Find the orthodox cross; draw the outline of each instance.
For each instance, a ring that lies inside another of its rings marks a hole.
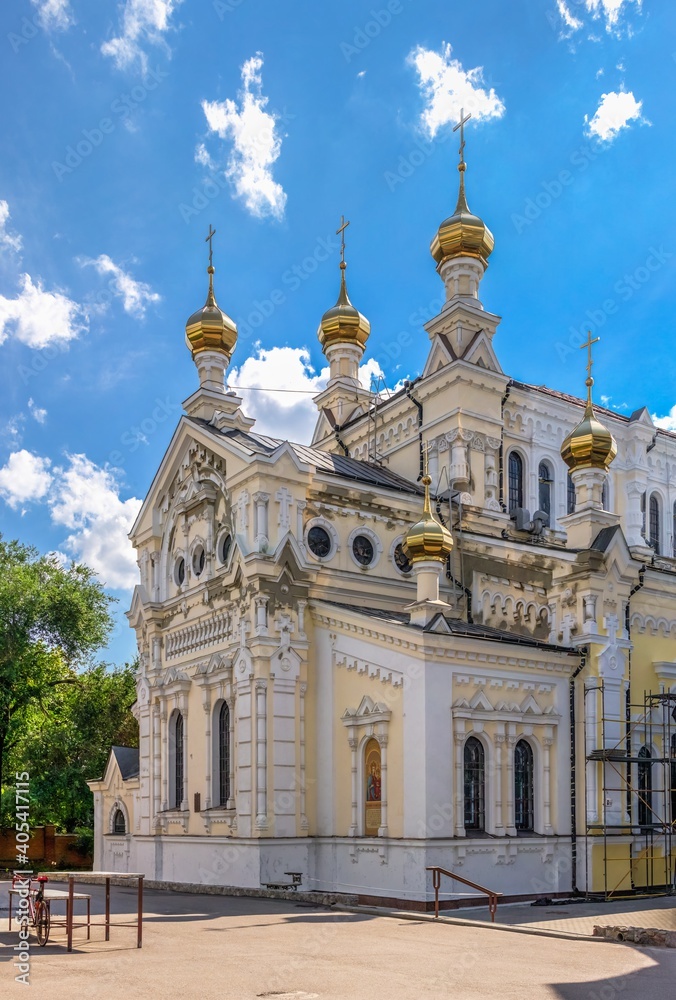
[[[566,646],[570,645],[573,631],[574,631],[576,622],[574,616],[569,613],[563,617],[561,625],[562,637],[562,644]]]
[[[587,349],[588,353],[587,373],[589,378],[591,378],[593,364],[592,349],[592,345],[600,341],[600,336],[592,340],[591,331],[588,331],[588,340],[581,345],[581,349]]]
[[[617,634],[619,627],[619,621],[617,616],[612,614],[604,617],[604,625],[608,634],[608,641],[610,646],[615,646],[617,643]]]
[[[344,214],[341,218],[341,225],[336,232],[336,234],[341,236],[341,263],[345,263],[345,231],[350,224],[350,221],[345,222]]]
[[[210,223],[209,228],[209,233],[205,241],[209,243],[209,267],[213,266],[213,250],[212,241],[213,237],[216,233]]]
[[[429,474],[429,443],[425,442],[422,447],[423,455],[423,475],[428,478]]]
[[[460,156],[460,161],[464,163],[464,151],[465,145],[464,130],[464,126],[468,120],[473,116],[469,112],[465,117],[464,109],[461,109],[461,120],[454,126],[453,131],[455,132],[460,130],[460,146],[459,150]]]

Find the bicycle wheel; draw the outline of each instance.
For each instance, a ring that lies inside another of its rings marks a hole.
[[[35,925],[39,945],[43,947],[47,944],[49,938],[50,926],[50,909],[44,901],[37,901],[35,908]]]

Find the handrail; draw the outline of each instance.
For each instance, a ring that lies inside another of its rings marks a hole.
[[[502,893],[496,892],[440,867],[441,866],[429,866],[425,869],[433,873],[433,887],[435,891],[435,919],[439,917],[439,891],[441,879],[441,875],[445,876],[460,882],[469,887],[477,890],[487,896],[489,901],[489,910],[491,917],[491,922],[495,922],[495,914],[497,910],[498,898]]]

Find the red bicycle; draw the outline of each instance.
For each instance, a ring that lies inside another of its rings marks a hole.
[[[45,875],[41,875],[34,879],[30,880],[27,897],[28,907],[28,920],[35,928],[39,945],[43,947],[48,943],[51,921],[49,902],[44,899],[44,887],[49,878]],[[20,876],[14,875],[12,884],[12,888],[18,888],[17,882],[23,881]],[[38,883],[37,887],[33,886],[36,881]]]

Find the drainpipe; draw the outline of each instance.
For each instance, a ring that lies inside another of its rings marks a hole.
[[[575,718],[575,680],[584,668],[586,664],[587,648],[581,654],[580,663],[571,676],[569,684],[570,743],[570,763],[571,771],[570,788],[571,810],[571,869],[572,891],[574,895],[577,891],[577,814],[576,791],[576,741]]]
[[[424,474],[423,432],[422,434],[423,416],[423,404],[412,395],[412,391],[413,383],[407,380],[404,385],[406,395],[417,408],[418,412],[418,419],[419,455],[419,471],[418,482]]]
[[[503,512],[507,512],[507,507],[505,503],[504,476],[504,408],[514,381],[510,379],[506,386],[504,394],[501,401],[501,418],[500,437],[499,460],[499,502]]]
[[[632,651],[631,646],[628,650],[628,685],[625,698],[626,751],[627,757],[631,757],[631,686],[632,664]],[[625,608],[625,630],[629,640],[631,636],[631,599],[644,585],[645,580],[646,566],[642,565],[638,573],[638,582],[630,592]],[[631,807],[632,801],[631,778],[631,771],[627,777],[626,802],[627,813],[631,823]],[[630,865],[630,885],[634,890],[633,866]],[[631,764],[627,764],[628,768],[631,769]]]
[[[335,437],[338,443],[343,450],[346,457],[349,457],[349,449],[341,439],[340,434],[342,428],[336,425],[334,428]]]
[[[455,588],[458,587],[464,592],[466,601],[467,620],[468,624],[473,624],[472,608],[472,593],[470,588],[466,587],[462,581],[458,581],[453,575],[452,568],[452,553],[447,558],[445,576],[452,582],[455,597]],[[439,519],[442,524],[452,530],[450,517],[448,525],[441,511],[441,502],[437,497],[436,504],[436,512]],[[452,516],[451,496],[449,490],[449,512]],[[458,534],[461,535],[460,523],[457,524]],[[462,554],[460,550],[461,566],[462,564]],[[457,546],[461,551],[461,544]]]

